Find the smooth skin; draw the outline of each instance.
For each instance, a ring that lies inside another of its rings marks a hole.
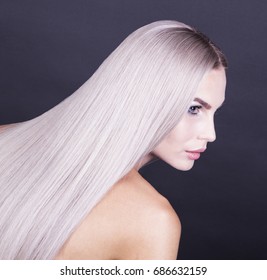
[[[181,230],[180,220],[168,200],[158,193],[138,172],[140,168],[155,158],[159,158],[178,170],[190,170],[195,162],[189,157],[189,152],[207,147],[208,142],[213,142],[216,138],[214,123],[214,113],[222,104],[225,98],[226,77],[224,68],[212,70],[205,75],[200,83],[193,102],[188,110],[177,125],[150,154],[145,157],[123,178],[117,182],[105,196],[93,209],[66,242],[54,259],[136,259],[177,259]]]

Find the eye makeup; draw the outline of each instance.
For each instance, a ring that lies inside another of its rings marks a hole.
[[[189,107],[188,112],[188,113],[192,115],[196,115],[200,112],[198,111],[203,107],[200,105],[193,105]]]

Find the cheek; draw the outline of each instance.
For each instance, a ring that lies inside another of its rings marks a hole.
[[[185,144],[188,140],[189,137],[188,132],[183,132],[177,129],[176,130],[171,132],[160,144],[157,148],[156,151],[169,157],[176,156],[177,152],[179,152],[184,149],[185,145]]]
[[[203,118],[205,117],[203,116],[193,116],[195,117],[188,118],[185,125],[183,127],[180,131],[183,136],[183,140],[194,140],[200,133],[203,129],[205,121]]]
[[[159,157],[164,160],[168,159],[175,151],[176,148],[177,150],[177,142],[174,138],[173,136],[175,135],[169,135],[165,137],[163,141],[153,150],[153,154]]]
[[[167,140],[167,144],[168,142],[169,147],[176,148],[176,149],[179,148],[179,147],[184,141],[186,137],[186,135],[185,134],[177,133],[173,133],[172,136],[171,134]]]
[[[192,118],[188,119],[189,118],[184,118],[184,119],[180,121],[178,125],[169,133],[159,145],[155,148],[154,153],[158,155],[163,155],[167,156],[175,155],[175,153],[179,152],[187,147],[188,149],[187,144],[190,140],[195,139],[196,135],[200,129],[199,127],[200,125],[198,120]]]
[[[181,122],[169,135],[168,139],[168,143],[171,145],[176,145],[176,147],[180,145],[182,145],[189,140],[192,136],[192,126],[187,123],[183,122]]]

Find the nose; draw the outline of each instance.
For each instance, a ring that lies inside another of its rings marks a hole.
[[[216,139],[216,134],[214,122],[214,120],[213,118],[207,122],[206,126],[203,127],[202,133],[201,133],[199,138],[202,140],[204,140],[208,142],[214,142]]]

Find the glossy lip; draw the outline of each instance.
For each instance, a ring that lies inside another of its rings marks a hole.
[[[200,153],[204,152],[206,149],[207,148],[203,148],[201,149],[190,151],[186,151],[188,155],[188,158],[192,160],[196,160],[200,158]]]

